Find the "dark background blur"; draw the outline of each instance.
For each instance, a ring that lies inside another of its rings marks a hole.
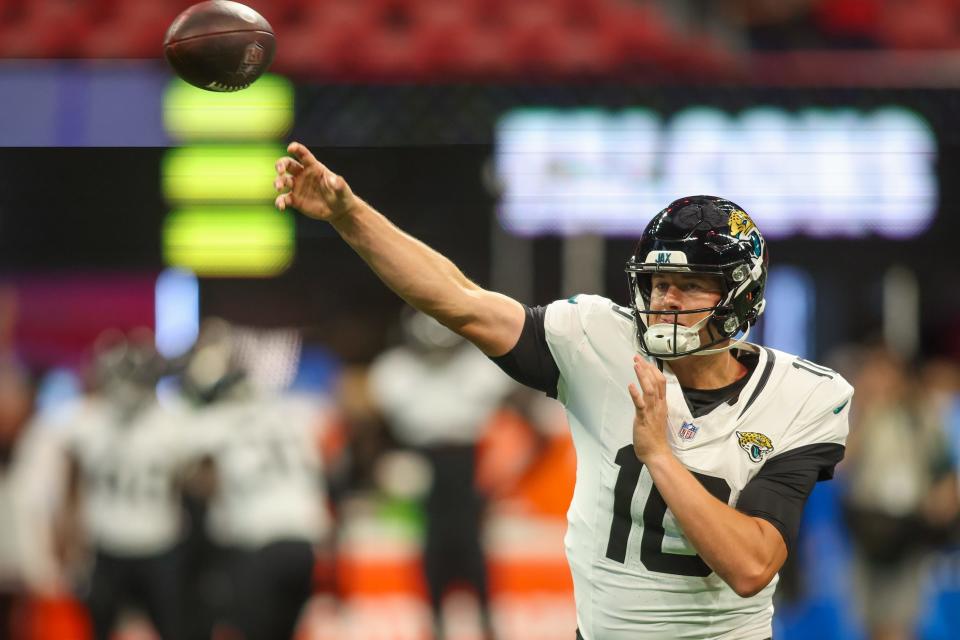
[[[936,139],[937,209],[932,225],[913,239],[891,240],[872,233],[859,238],[797,236],[770,241],[772,264],[799,266],[813,277],[817,298],[814,356],[880,329],[882,324],[881,279],[891,265],[907,265],[920,279],[922,352],[956,354],[960,301],[953,291],[960,264],[952,255],[960,229],[952,176],[960,167],[959,137],[953,124],[958,99],[955,91],[944,89],[823,89],[739,86],[654,86],[633,80],[617,85],[582,82],[572,85],[526,86],[410,85],[381,87],[304,85],[297,89],[294,129],[289,137],[306,142],[323,161],[347,178],[355,191],[388,214],[399,226],[444,253],[480,284],[490,285],[490,241],[497,200],[482,177],[492,158],[496,118],[510,108],[535,106],[623,108],[642,104],[667,118],[686,106],[712,106],[734,114],[757,103],[793,111],[809,107],[866,109],[894,105],[910,108],[930,122]],[[0,147],[0,261],[7,272],[75,270],[159,272],[163,267],[159,232],[168,209],[158,185],[164,148],[122,147]],[[292,325],[308,329],[350,361],[368,359],[383,346],[385,331],[400,304],[324,225],[298,218],[296,259],[287,273],[267,281],[239,279],[203,281],[202,311],[259,326]],[[562,295],[560,237],[548,236],[534,238],[533,303],[543,304]],[[629,238],[609,238],[605,258],[605,294],[626,303],[622,266],[634,244]],[[368,338],[362,346],[351,333],[363,324]],[[655,211],[636,211],[637,220],[649,218]],[[764,211],[753,212],[762,230]],[[862,202],[868,220],[871,202]]]

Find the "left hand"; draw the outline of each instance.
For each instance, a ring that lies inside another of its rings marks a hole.
[[[667,422],[666,381],[661,371],[652,363],[638,355],[634,359],[634,370],[639,384],[629,384],[628,389],[635,407],[635,414],[633,424],[633,444],[635,453],[640,461],[645,462],[658,455],[672,453],[666,437]]]

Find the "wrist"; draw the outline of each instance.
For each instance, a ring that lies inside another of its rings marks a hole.
[[[353,196],[351,204],[345,207],[335,215],[331,216],[327,221],[333,226],[336,231],[342,235],[348,234],[355,229],[365,209],[369,209],[368,205],[358,197]]]
[[[652,475],[664,472],[674,465],[678,462],[672,451],[666,446],[665,448],[647,452],[642,457],[638,456]]]

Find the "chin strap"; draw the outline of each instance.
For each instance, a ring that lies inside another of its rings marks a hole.
[[[695,352],[689,355],[709,355],[723,352],[734,348],[747,339],[749,335],[751,327],[748,324],[747,328],[741,336],[734,341],[723,347],[707,349]]]

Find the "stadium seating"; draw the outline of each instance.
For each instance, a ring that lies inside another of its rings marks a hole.
[[[642,6],[629,0],[398,0],[252,0],[248,3],[262,12],[275,28],[280,44],[274,69],[296,76],[357,80],[413,80],[508,79],[542,73],[545,77],[611,74],[651,62],[670,60],[669,49],[679,47],[683,37],[648,3]],[[7,0],[0,5],[0,58],[148,58],[161,56],[160,42],[170,21],[191,2],[187,0]]]
[[[357,81],[419,81],[622,76],[642,68],[703,75],[734,66],[736,54],[694,29],[679,24],[663,13],[661,2],[635,0],[289,0],[247,0],[273,23],[280,42],[274,69],[297,77]],[[0,58],[159,58],[161,40],[170,21],[191,2],[187,0],[0,0]],[[949,0],[826,0],[811,4],[812,21],[824,36],[824,42],[852,43],[910,49],[950,49],[957,44],[959,3]]]

